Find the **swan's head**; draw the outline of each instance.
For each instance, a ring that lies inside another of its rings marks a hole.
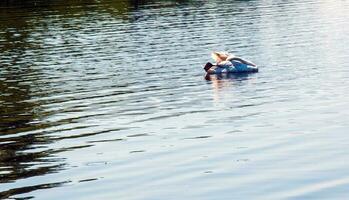
[[[204,65],[204,69],[206,72],[214,65],[212,63],[208,62],[209,63],[206,63],[205,67]]]

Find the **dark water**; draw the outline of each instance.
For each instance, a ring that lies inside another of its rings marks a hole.
[[[192,200],[245,199],[347,199],[349,195],[349,114],[348,110],[349,102],[349,1],[292,1],[189,1],[92,1],[50,1],[17,3],[13,1],[2,1],[0,12],[0,199],[128,199],[167,200],[188,199]],[[260,73],[225,77],[214,76],[208,81],[204,79],[203,64],[210,60],[211,50],[226,50],[253,61],[260,66]]]

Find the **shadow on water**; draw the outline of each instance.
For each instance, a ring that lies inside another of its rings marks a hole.
[[[61,186],[64,184],[66,184],[70,182],[68,181],[64,182],[62,182],[46,184],[41,184],[33,186],[24,187],[11,189],[3,192],[0,192],[0,197],[1,199],[5,199],[11,197],[15,195],[27,193],[37,190],[46,189],[48,189]],[[34,197],[30,196],[29,197],[21,198],[13,198],[16,199],[30,199]]]
[[[63,160],[54,158],[53,154],[53,150],[37,151],[33,151],[38,147],[54,142],[43,133],[39,133],[25,134],[25,132],[43,129],[49,127],[50,125],[39,121],[40,117],[40,104],[30,101],[32,97],[31,88],[37,84],[31,80],[28,83],[28,79],[35,79],[35,74],[39,73],[32,69],[31,64],[24,55],[27,49],[31,48],[31,44],[27,41],[29,32],[32,28],[24,18],[16,18],[16,13],[1,10],[0,14],[1,18],[7,20],[1,20],[0,28],[1,32],[0,37],[2,40],[0,47],[0,132],[0,183],[9,183],[35,176],[39,176],[59,171],[65,164],[61,162]],[[15,188],[5,191],[0,191],[0,199],[7,198],[13,195],[24,193],[34,190],[59,186],[59,183],[55,183],[19,188]]]
[[[48,8],[57,10],[61,10],[63,12],[68,12],[68,10],[63,8],[69,7],[69,9],[75,6],[86,9],[87,10],[91,9],[90,4],[93,8],[101,10],[105,8],[108,10],[118,10],[120,13],[129,11],[136,10],[142,6],[145,5],[159,6],[161,8],[168,6],[177,6],[181,4],[192,3],[190,4],[195,4],[195,2],[190,0],[169,0],[165,1],[153,0],[103,0],[99,1],[91,0],[78,1],[74,0],[65,0],[67,1],[59,0],[5,0],[0,2],[0,7],[7,8],[27,8],[33,10],[40,8]]]
[[[25,77],[29,70],[27,66],[22,66],[20,70],[14,68],[1,66],[1,70],[6,70],[7,74],[1,76],[0,85],[0,133],[0,184],[5,183],[14,182],[21,179],[42,175],[55,172],[63,168],[65,164],[61,160],[54,157],[55,150],[36,151],[36,149],[53,142],[50,138],[43,133],[37,133],[25,134],[25,132],[46,128],[50,125],[37,121],[39,117],[36,111],[40,105],[28,102],[31,97],[29,85],[21,85],[21,77]],[[6,198],[12,195],[21,193],[31,188],[18,188],[0,192],[0,198]],[[49,187],[40,185],[38,188]],[[34,185],[31,190],[36,187]]]
[[[70,150],[69,148],[55,149],[49,149],[48,145],[66,137],[58,137],[54,138],[44,131],[48,128],[59,125],[72,123],[72,120],[59,121],[54,123],[47,122],[42,119],[51,115],[53,113],[41,111],[42,102],[33,100],[37,96],[31,91],[39,91],[41,87],[45,87],[45,81],[41,81],[40,73],[40,69],[35,68],[35,63],[26,54],[28,50],[32,50],[45,51],[41,47],[41,41],[29,41],[30,36],[35,30],[37,21],[46,17],[46,15],[52,11],[60,17],[70,17],[74,18],[86,15],[85,11],[102,12],[106,12],[118,15],[122,15],[133,10],[137,10],[140,6],[155,2],[153,1],[126,0],[116,1],[102,1],[102,4],[92,0],[79,1],[39,0],[35,1],[21,0],[6,0],[0,2],[0,184],[7,183],[13,183],[19,180],[57,172],[64,169],[67,165],[62,158],[58,158],[54,155],[60,152]],[[36,190],[57,187],[70,181],[63,182],[42,184],[16,188],[12,188],[4,191],[0,191],[0,198],[2,199],[11,197],[15,195],[27,193]],[[76,137],[82,137],[101,133],[103,132],[97,132],[93,133],[81,135]],[[187,1],[179,0],[170,2],[181,3]],[[85,148],[93,145],[85,145],[77,148]]]

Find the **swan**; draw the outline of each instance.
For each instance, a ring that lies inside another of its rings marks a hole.
[[[216,64],[213,64],[209,62],[205,64],[204,70],[208,73],[212,74],[225,73],[229,73],[250,72],[258,72],[258,68],[255,64],[251,62],[241,58],[229,53],[225,52],[212,52],[211,55],[214,60],[215,60]]]

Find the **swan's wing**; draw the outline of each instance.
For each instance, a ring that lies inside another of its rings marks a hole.
[[[236,56],[233,54],[229,54],[229,55],[226,60],[229,61],[233,60]]]
[[[232,62],[228,61],[222,61],[218,63],[217,62],[217,66],[224,68],[233,66]]]

